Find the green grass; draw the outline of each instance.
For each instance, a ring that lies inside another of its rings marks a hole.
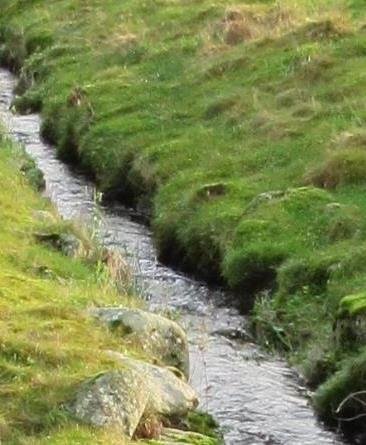
[[[118,283],[113,280],[113,270],[109,270],[102,259],[106,252],[88,235],[87,230],[61,220],[49,202],[39,196],[35,188],[28,182],[38,176],[33,168],[24,169],[24,165],[32,165],[22,150],[4,139],[0,139],[0,212],[1,218],[0,239],[0,441],[5,445],[55,445],[78,444],[119,445],[138,442],[124,439],[118,431],[98,429],[79,424],[64,407],[73,399],[78,385],[87,379],[118,366],[114,361],[107,357],[104,351],[113,350],[148,360],[153,359],[121,337],[117,336],[86,315],[86,309],[97,306],[121,306],[136,307],[142,304],[134,294],[131,282]],[[49,243],[43,240],[61,240],[71,234],[77,236],[81,243],[77,255],[72,256],[62,253],[61,245]],[[199,424],[189,423],[194,431],[204,430],[214,435],[214,426],[209,430],[209,416],[190,413],[192,419],[208,419]],[[211,443],[216,444],[218,439],[212,438]],[[207,443],[204,436],[200,443]]]
[[[95,439],[95,443],[105,444],[104,433],[81,428],[66,414],[63,405],[70,400],[77,384],[86,378],[114,366],[103,355],[103,350],[112,347],[124,351],[123,344],[82,314],[87,307],[107,304],[130,305],[137,304],[131,296],[118,294],[115,288],[107,283],[94,263],[86,260],[68,257],[44,244],[36,241],[36,234],[49,231],[62,233],[68,227],[56,215],[44,221],[37,216],[37,211],[53,212],[48,203],[37,195],[20,170],[24,162],[22,153],[3,139],[0,143],[0,186],[1,216],[0,241],[1,245],[0,260],[0,329],[1,343],[0,361],[1,389],[0,436],[3,444],[83,443],[81,437],[85,435],[85,442]],[[65,437],[64,442],[57,440],[63,433]],[[80,443],[75,440],[80,437]]]
[[[366,58],[365,3],[351,0],[292,1],[160,0],[90,0],[61,0],[54,2],[3,0],[0,24],[1,60],[20,72],[17,106],[20,111],[41,110],[44,118],[43,134],[56,145],[61,158],[78,163],[94,176],[103,193],[151,209],[154,234],[161,257],[202,276],[233,288],[245,307],[252,302],[254,295],[270,288],[270,297],[258,298],[253,317],[258,333],[266,344],[273,344],[290,354],[292,362],[302,366],[310,380],[319,384],[343,366],[343,359],[356,352],[335,344],[333,338],[339,303],[343,296],[364,293],[366,244],[366,139],[365,134]]]

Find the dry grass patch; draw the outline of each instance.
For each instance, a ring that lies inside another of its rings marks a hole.
[[[300,102],[304,102],[307,98],[308,97],[308,93],[304,90],[302,90],[298,88],[291,88],[283,91],[277,94],[276,99],[276,104],[281,107],[287,108],[292,106]]]
[[[293,117],[299,120],[306,121],[313,119],[322,109],[322,107],[321,103],[312,98],[312,100],[305,102],[299,103],[292,109],[291,113]]]
[[[125,52],[134,47],[138,44],[139,40],[138,36],[136,34],[129,32],[125,30],[118,30],[117,32],[113,33],[106,43],[106,46],[110,49],[112,48],[118,53],[124,54]]]
[[[244,42],[255,41],[264,41],[283,38],[287,40],[289,38],[297,40],[318,41],[343,37],[353,31],[354,27],[347,11],[339,5],[319,5],[315,7],[292,1],[281,1],[272,6],[254,4],[254,5],[243,4],[227,7],[221,20],[210,25],[205,34],[204,40],[206,40],[205,52],[210,53],[223,51],[225,48],[238,45]]]
[[[228,45],[233,46],[246,41],[263,38],[277,36],[290,29],[295,25],[294,15],[290,9],[278,5],[268,10],[261,8],[246,5],[233,8],[227,8],[223,20],[216,25],[215,34],[220,38]]]
[[[310,172],[305,177],[305,183],[314,185],[318,187],[329,189],[333,189],[343,185],[366,183],[366,151],[361,149],[349,149],[335,152],[329,155],[328,159],[324,163],[324,164]]]
[[[310,55],[300,60],[298,71],[300,80],[305,80],[310,82],[314,82],[325,78],[330,70],[336,63],[336,62],[331,56],[327,55],[320,54],[316,54],[312,56]]]
[[[359,148],[366,149],[366,130],[362,128],[354,128],[356,129],[340,132],[331,142],[332,148],[338,149],[353,148]]]
[[[330,14],[330,16],[310,21],[300,28],[297,34],[304,39],[308,41],[319,41],[331,39],[335,39],[343,37],[351,32],[351,26],[349,21],[342,15]]]
[[[287,116],[271,112],[267,110],[261,110],[253,116],[250,122],[251,127],[253,131],[257,134],[265,135],[273,141],[277,141],[296,133],[296,121]]]

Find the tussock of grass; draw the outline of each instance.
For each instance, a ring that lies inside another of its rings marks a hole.
[[[320,387],[315,399],[316,406],[321,414],[326,417],[331,412],[335,418],[340,420],[344,419],[346,424],[346,428],[352,436],[358,437],[356,431],[361,430],[364,434],[365,430],[364,418],[366,414],[365,406],[366,364],[365,350],[363,349],[357,357],[353,357],[342,364],[340,370],[327,382]]]
[[[250,40],[267,38],[276,36],[277,37],[283,33],[287,32],[294,27],[296,22],[295,15],[295,9],[291,9],[283,4],[278,3],[274,6],[245,5],[227,6],[223,20],[216,25],[214,37],[222,39],[227,45],[236,45]]]
[[[361,184],[366,182],[366,151],[363,149],[346,149],[348,150],[337,151],[331,154],[324,165],[312,172],[306,177],[305,181],[319,187],[331,189],[344,185],[353,184]]]

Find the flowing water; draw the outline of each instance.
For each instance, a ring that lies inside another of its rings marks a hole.
[[[179,311],[181,321],[189,333],[191,361],[191,382],[200,396],[202,409],[207,410],[218,420],[223,429],[226,445],[259,445],[266,444],[297,445],[342,444],[342,440],[318,422],[307,400],[305,390],[301,386],[295,374],[284,361],[265,354],[245,336],[247,319],[235,309],[226,307],[227,294],[218,290],[212,290],[202,283],[189,278],[158,262],[149,229],[136,221],[129,209],[117,205],[102,208],[100,235],[105,246],[116,249],[122,249],[135,270],[138,281],[148,299],[152,308]],[[57,159],[53,148],[42,141],[39,134],[41,118],[34,114],[25,116],[13,115],[10,110],[16,80],[8,71],[0,70],[0,120],[13,138],[23,144],[44,174],[46,182],[46,194],[55,204],[63,217],[87,220],[93,215],[95,206],[93,185],[83,176],[76,173]]]

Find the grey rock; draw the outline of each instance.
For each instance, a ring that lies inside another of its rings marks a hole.
[[[36,239],[41,242],[49,245],[56,249],[60,250],[65,255],[73,257],[77,256],[82,249],[82,241],[71,233],[45,232],[46,233],[39,232],[35,234]]]
[[[183,416],[198,406],[198,399],[193,389],[167,368],[163,368],[130,358],[116,352],[110,351],[105,353],[121,365],[121,369],[107,372],[83,383],[69,407],[70,412],[80,421],[98,427],[110,427],[119,428],[121,433],[131,438],[144,415]]]
[[[136,370],[127,368],[122,370],[112,371],[84,383],[77,394],[76,399],[70,407],[70,410],[76,418],[86,423],[99,427],[107,427],[111,426],[119,428],[121,432],[131,438],[135,431],[146,408],[150,395],[144,386],[144,382],[142,377]]]
[[[82,242],[78,237],[71,233],[65,233],[60,235],[60,247],[62,252],[66,255],[74,257],[79,255],[79,253],[82,249],[83,244]]]
[[[223,183],[215,183],[211,184],[207,184],[202,187],[197,191],[197,195],[196,196],[201,199],[208,200],[225,195],[227,191],[227,184]]]
[[[214,335],[218,335],[233,340],[239,340],[245,342],[251,342],[253,341],[253,337],[247,332],[243,329],[239,328],[221,328],[223,329],[218,329],[214,331],[213,332]]]
[[[175,322],[167,318],[138,309],[124,308],[98,308],[90,311],[90,314],[106,324],[111,329],[121,333],[124,337],[124,340],[129,340],[157,359],[161,363],[167,366],[175,367],[181,371],[188,380],[189,374],[189,353],[187,337],[183,329]]]
[[[255,210],[262,204],[266,202],[274,201],[283,198],[286,194],[286,192],[281,190],[273,190],[275,191],[270,191],[261,193],[258,195],[253,199],[249,203],[246,210],[249,211]]]
[[[108,353],[110,357],[116,359],[123,367],[134,371],[141,377],[144,383],[143,389],[150,395],[146,407],[146,412],[151,413],[158,414],[169,417],[174,416],[183,416],[198,406],[198,398],[193,388],[184,381],[176,376],[169,368],[164,368],[127,357],[117,352],[109,351]]]

